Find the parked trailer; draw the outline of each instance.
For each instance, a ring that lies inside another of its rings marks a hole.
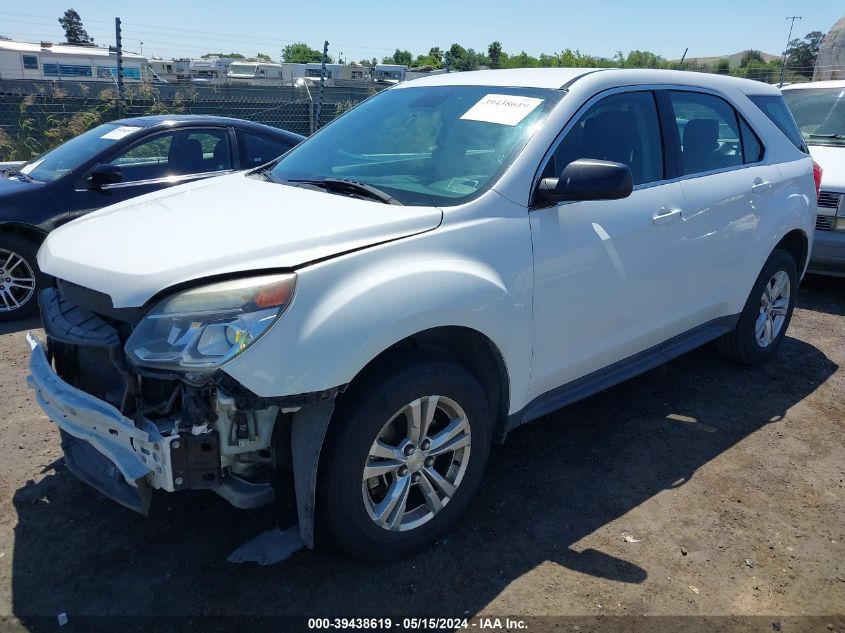
[[[76,82],[102,81],[115,82],[117,75],[117,54],[111,48],[74,46],[47,42],[33,43],[0,40],[0,79],[20,79],[60,81],[69,80]],[[124,79],[127,83],[138,82],[146,78],[147,58],[135,53],[123,52],[123,69]]]

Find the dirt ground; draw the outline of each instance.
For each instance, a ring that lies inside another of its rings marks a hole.
[[[300,552],[287,562],[271,567],[229,564],[225,559],[233,549],[272,525],[269,511],[238,511],[210,492],[156,496],[148,520],[118,506],[76,480],[63,466],[57,429],[41,414],[25,384],[27,357],[23,333],[35,323],[0,326],[0,630],[59,630],[55,615],[66,612],[71,623],[61,630],[93,630],[97,621],[83,616],[171,616],[226,615],[374,616],[581,615],[732,616],[723,622],[747,622],[751,630],[845,630],[845,280],[810,278],[802,286],[793,323],[776,360],[755,370],[732,365],[707,347],[512,433],[505,445],[494,448],[484,486],[455,531],[415,559],[380,565],[363,564],[330,550]],[[566,630],[579,630],[565,621],[537,621]],[[141,625],[139,630],[164,631],[168,627]],[[766,616],[756,621],[738,616]],[[130,630],[131,618],[119,628]]]

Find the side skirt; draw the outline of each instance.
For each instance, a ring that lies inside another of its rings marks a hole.
[[[522,410],[508,416],[507,432],[561,408],[618,384],[628,379],[657,367],[683,354],[718,338],[734,329],[740,314],[718,318],[672,338],[651,348],[573,381],[539,396],[526,405]]]

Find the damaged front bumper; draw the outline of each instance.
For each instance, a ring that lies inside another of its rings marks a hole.
[[[31,349],[30,370],[27,383],[35,391],[38,404],[62,432],[62,444],[68,469],[77,477],[103,494],[129,508],[145,514],[150,510],[151,488],[175,491],[171,454],[172,444],[179,448],[179,435],[164,437],[152,422],[143,419],[138,423],[124,416],[113,406],[72,386],[60,378],[48,361],[43,342],[31,333],[26,336]]]

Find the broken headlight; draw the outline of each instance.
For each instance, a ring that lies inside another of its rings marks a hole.
[[[241,353],[261,336],[285,310],[293,297],[296,279],[296,274],[278,274],[220,282],[184,291],[169,297],[154,307],[134,329],[125,346],[126,354],[133,363],[140,366],[170,370],[197,371],[213,370]]]

